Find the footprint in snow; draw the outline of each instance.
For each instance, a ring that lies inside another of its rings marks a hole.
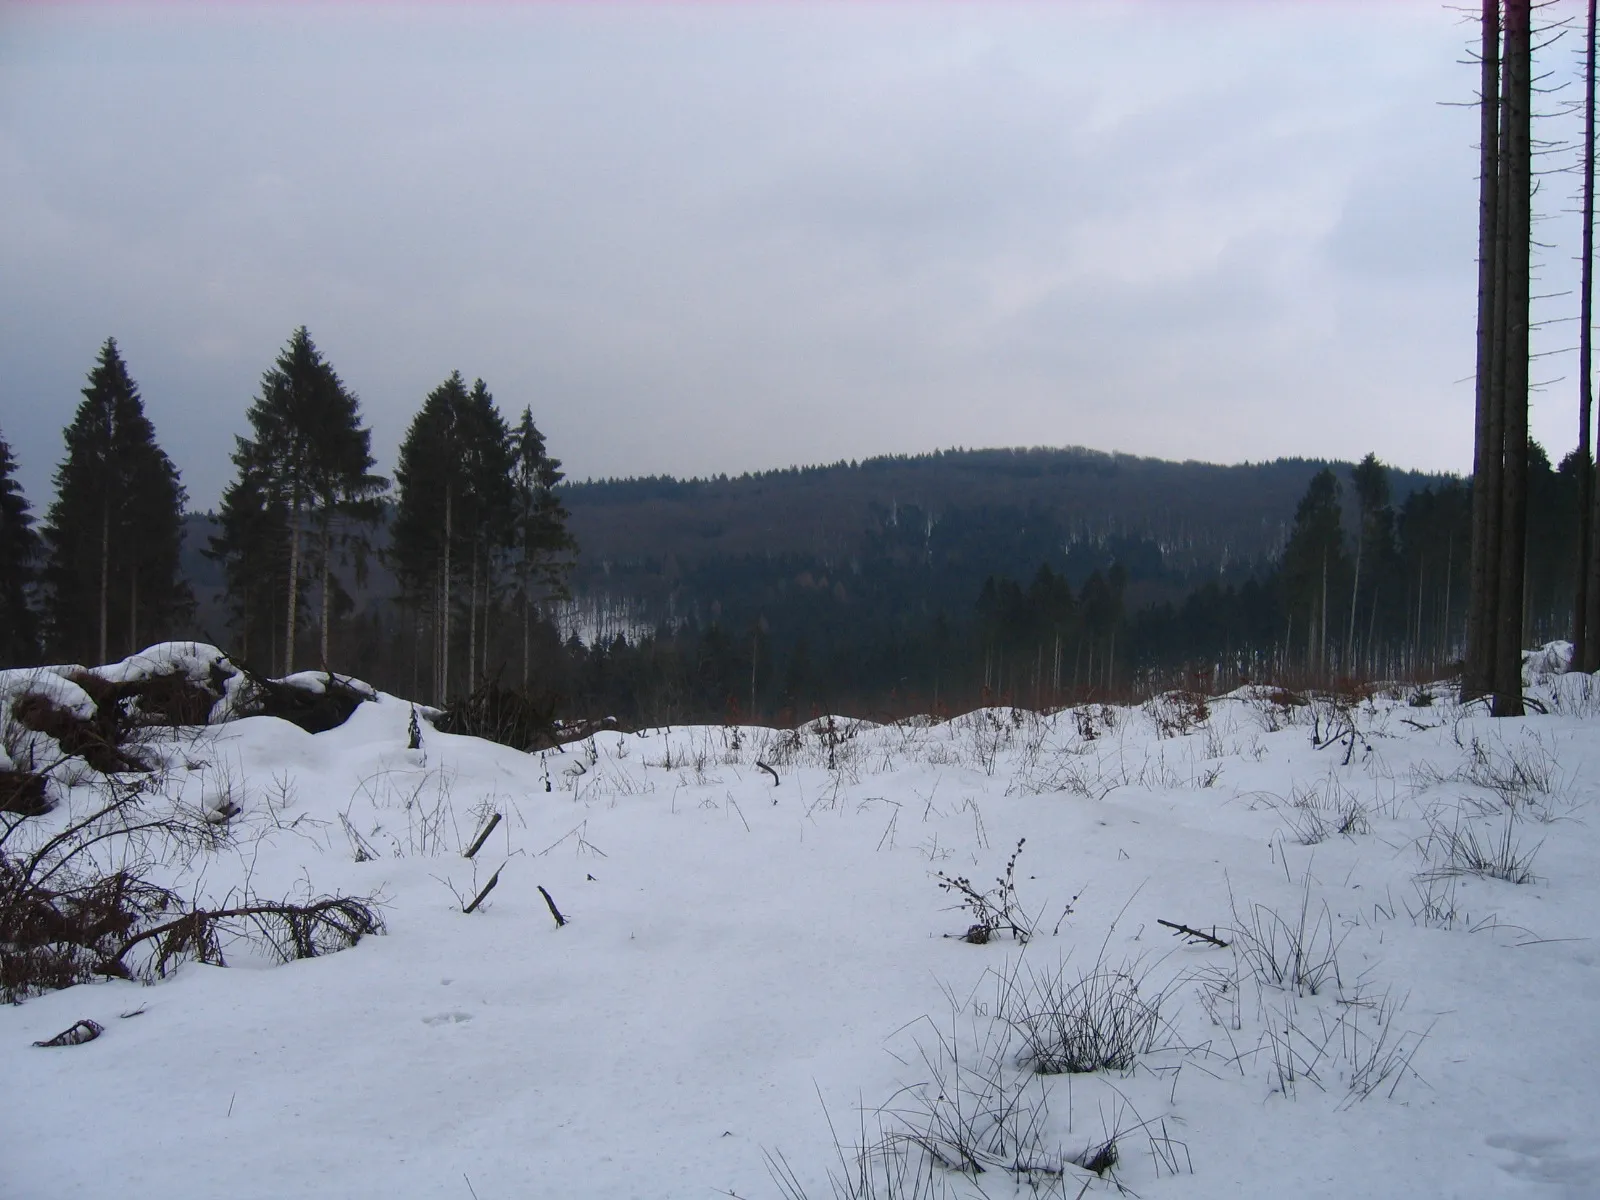
[[[472,1020],[472,1014],[458,1011],[453,1011],[422,1018],[424,1023],[431,1026],[462,1024]]]

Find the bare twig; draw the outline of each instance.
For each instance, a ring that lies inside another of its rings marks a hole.
[[[493,831],[502,819],[502,814],[497,811],[492,814],[484,827],[475,838],[469,847],[464,853],[464,857],[472,860]]]
[[[542,885],[538,885],[538,889],[545,901],[558,927],[562,927],[567,923],[547,889]]]
[[[497,884],[504,865],[497,869],[484,886],[470,903],[463,908],[463,914],[470,914],[478,908]]]
[[[1192,941],[1200,941],[1219,947],[1226,948],[1230,943],[1217,937],[1214,932],[1209,934],[1180,923],[1175,923],[1160,919],[1156,919],[1159,925],[1172,929],[1178,934]]]

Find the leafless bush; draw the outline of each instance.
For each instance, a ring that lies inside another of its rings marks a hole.
[[[1136,961],[1114,966],[1101,962],[1072,980],[1064,962],[1051,972],[1037,973],[1021,964],[993,973],[997,986],[996,1015],[1018,1034],[1022,1042],[1019,1063],[1041,1074],[1081,1074],[1104,1070],[1128,1071],[1140,1056],[1157,1048],[1171,1026],[1161,1013],[1172,997],[1168,989],[1152,986],[1149,966]]]
[[[1251,687],[1243,692],[1240,696],[1265,732],[1274,733],[1307,719],[1311,701],[1301,694],[1280,687]]]
[[[1525,851],[1516,835],[1516,813],[1507,811],[1498,834],[1481,833],[1457,811],[1453,820],[1447,820],[1436,814],[1430,817],[1430,830],[1420,842],[1421,855],[1431,866],[1422,874],[1428,879],[1468,873],[1524,885],[1535,880],[1532,865],[1542,843]]]
[[[973,1177],[991,1172],[1006,1173],[1018,1181],[1048,1186],[1064,1176],[1064,1159],[1043,1140],[1049,1111],[1048,1093],[1040,1076],[1006,1070],[1008,1051],[1004,1030],[991,1024],[983,1028],[970,1046],[954,1032],[936,1031],[933,1046],[919,1042],[918,1049],[928,1079],[904,1091],[880,1111],[892,1118],[882,1150],[913,1148],[943,1170]]]
[[[224,947],[244,941],[269,949],[282,958],[305,957],[334,950],[382,927],[370,900],[330,896],[302,904],[247,899],[218,908],[204,908],[183,899],[174,888],[153,881],[158,869],[179,873],[225,835],[204,808],[187,805],[164,791],[165,779],[150,775],[107,779],[92,791],[92,803],[73,812],[55,830],[35,830],[19,817],[0,824],[0,1000],[15,1001],[36,993],[115,974],[150,980],[188,957],[221,963]]]
[[[1319,844],[1335,834],[1350,837],[1371,832],[1370,814],[1366,805],[1334,776],[1330,776],[1323,786],[1293,786],[1287,804],[1277,805],[1285,817],[1300,844],[1308,846]]]
[[[52,810],[54,804],[49,800],[46,776],[35,770],[0,769],[0,814],[8,814],[19,817],[41,816]]]
[[[1583,719],[1590,719],[1600,714],[1600,676],[1578,672],[1570,672],[1551,681],[1548,694],[1551,711],[1561,716]]]
[[[173,919],[134,933],[96,970],[108,974],[127,974],[142,978],[165,977],[182,962],[191,960],[217,966],[227,966],[226,954],[237,946],[268,954],[282,962],[314,958],[355,946],[365,936],[383,932],[384,925],[375,900],[369,897],[324,896],[302,903],[251,900],[234,906],[211,909],[192,909]],[[150,951],[141,966],[130,968],[127,964],[129,955],[140,948]]]
[[[43,695],[24,691],[10,702],[10,717],[20,728],[52,738],[64,756],[81,758],[96,770],[106,774],[148,770],[148,766],[125,746],[135,726],[119,705],[97,706],[91,716],[85,717]]]
[[[1035,922],[1022,907],[1015,884],[1015,865],[1026,841],[1023,837],[1018,842],[995,886],[981,892],[965,877],[947,875],[941,871],[934,874],[940,888],[957,898],[957,907],[966,911],[972,922],[959,939],[976,944],[985,944],[999,934],[1008,932],[1018,943],[1025,943],[1033,936]]]
[[[1160,737],[1173,738],[1186,735],[1205,725],[1211,719],[1208,699],[1202,692],[1187,690],[1175,690],[1154,696],[1144,705],[1144,710],[1155,726]]]
[[[1500,737],[1492,741],[1473,736],[1463,745],[1468,760],[1454,775],[1455,779],[1493,792],[1507,809],[1513,809],[1530,804],[1543,804],[1563,790],[1563,782],[1553,750],[1536,734],[1530,734],[1517,742],[1509,742]]]
[[[1303,892],[1299,912],[1287,919],[1266,905],[1252,903],[1243,914],[1234,906],[1233,947],[1259,984],[1301,995],[1316,995],[1340,981],[1337,953],[1343,938],[1335,933],[1333,916],[1324,903],[1320,913],[1312,914],[1309,888]]]
[[[478,737],[519,750],[531,752],[552,747],[561,742],[555,722],[555,699],[539,698],[487,681],[470,694],[452,700],[432,723],[441,732]]]

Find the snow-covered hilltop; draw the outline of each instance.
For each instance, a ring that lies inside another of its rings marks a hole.
[[[210,648],[184,642],[103,669],[59,668],[0,674],[5,779],[41,776],[3,815],[0,922],[43,895],[70,917],[70,886],[120,874],[153,890],[133,919],[80,946],[36,938],[28,949],[98,981],[36,993],[0,1013],[0,1070],[13,1101],[0,1134],[0,1194],[26,1199],[120,1194],[174,1197],[739,1197],[1083,1195],[1122,1187],[1143,1196],[1387,1195],[1576,1197],[1595,1193],[1600,1046],[1600,844],[1590,818],[1600,760],[1600,678],[1560,674],[1560,646],[1529,657],[1530,689],[1548,713],[1497,723],[1440,687],[1335,698],[1254,688],[1215,699],[1174,693],[1133,709],[997,710],[883,726],[829,717],[792,731],[722,726],[600,733],[536,754],[435,730],[431,711],[335,677],[341,722],[314,734],[280,715],[331,691],[325,675],[256,681]],[[84,1045],[34,1047],[82,1020],[103,1031]]]

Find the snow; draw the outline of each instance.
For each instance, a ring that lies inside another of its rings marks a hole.
[[[318,736],[266,716],[156,734],[175,803],[241,807],[217,845],[156,868],[186,896],[379,894],[389,931],[344,952],[288,965],[188,966],[152,987],[117,980],[44,995],[0,1012],[0,1072],[12,1100],[0,1129],[0,1195],[23,1200],[119,1194],[166,1197],[780,1197],[763,1153],[779,1154],[811,1197],[830,1196],[839,1150],[897,1128],[891,1116],[997,1084],[1035,1114],[1034,1162],[1056,1163],[1122,1132],[1114,1181],[1068,1166],[1041,1194],[1114,1193],[1116,1181],[1143,1197],[1379,1195],[1570,1198],[1600,1193],[1599,844],[1590,809],[1600,772],[1600,686],[1594,677],[1531,672],[1551,713],[1500,722],[1436,689],[1431,705],[1411,706],[1408,688],[1355,705],[1279,706],[1258,689],[1211,701],[1203,720],[1177,702],[1039,716],[993,708],[943,723],[813,722],[800,732],[694,726],[596,736],[539,756],[424,728],[422,750],[406,749],[410,703],[385,694]],[[1016,1029],[998,1021],[1004,982],[1088,972],[1130,965],[1145,999],[1166,992],[1157,1044],[1128,1070],[1039,1077],[1022,1065]],[[961,941],[971,921],[935,873],[990,889],[1022,838],[1014,882],[1034,938]],[[1239,925],[1270,933],[1272,913],[1297,926],[1303,911],[1310,966],[1337,959],[1317,994],[1259,980]],[[1536,877],[1523,885],[1447,869],[1452,834],[1495,843],[1507,828]],[[94,801],[97,775],[83,771],[57,811],[18,831],[39,840]],[[208,649],[147,651],[153,670],[206,670]],[[106,1028],[82,1047],[32,1047],[83,1018]],[[977,1178],[987,1196],[1035,1193],[994,1167]],[[505,816],[473,863],[460,855],[491,811]],[[1176,937],[1157,920],[1186,924],[1233,943],[1224,949]],[[1394,1069],[1364,1097],[1351,1084],[1386,1062]],[[498,869],[501,879],[478,913],[460,911]],[[952,1195],[979,1195],[961,1175],[936,1174]],[[557,928],[539,886],[570,921]]]
[[[97,668],[93,673],[112,683],[122,683],[179,673],[195,681],[204,682],[213,666],[220,663],[229,674],[234,673],[225,654],[215,646],[191,641],[158,643],[117,663]]]

